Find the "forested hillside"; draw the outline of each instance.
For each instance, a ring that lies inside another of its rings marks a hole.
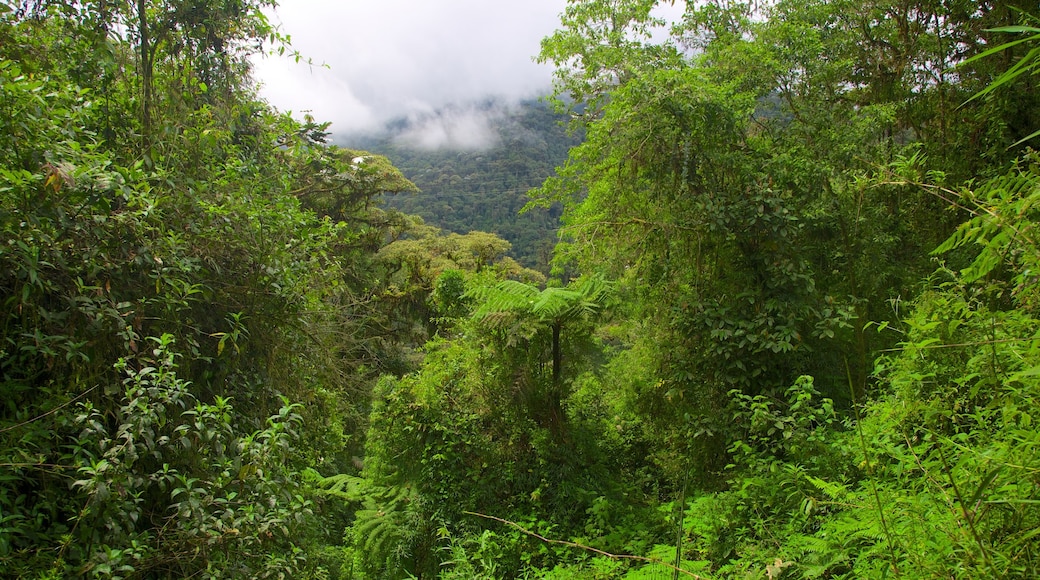
[[[554,113],[547,103],[527,100],[513,106],[491,100],[469,108],[448,108],[423,116],[390,122],[382,136],[359,139],[359,146],[388,157],[421,191],[420,195],[388,196],[386,200],[389,207],[420,216],[429,224],[451,232],[462,233],[477,230],[495,233],[513,244],[509,255],[526,266],[546,271],[559,224],[560,207],[534,208],[520,215],[528,201],[527,192],[539,186],[566,159],[569,148],[579,142],[562,123],[567,118]],[[454,133],[466,133],[453,140]]]
[[[555,95],[581,140],[530,197],[535,207],[557,208],[562,224],[548,277],[509,258],[510,241],[487,231],[452,232],[381,204],[387,194],[407,200],[419,184],[477,181],[477,160],[515,170],[516,185],[483,184],[485,193],[517,188],[557,154],[548,143],[526,160],[526,146],[401,159],[332,144],[321,121],[291,119],[258,98],[248,64],[254,51],[292,52],[265,17],[266,0],[27,1],[0,4],[0,577],[21,578],[587,579],[638,578],[1034,578],[1040,562],[1040,247],[1040,154],[1040,9],[1033,0],[778,0],[750,3],[709,0],[686,4],[684,19],[669,26],[653,17],[656,0],[572,0],[537,58],[555,66]],[[553,116],[535,106],[509,122],[520,128],[546,125]],[[414,174],[393,167],[423,160]]]

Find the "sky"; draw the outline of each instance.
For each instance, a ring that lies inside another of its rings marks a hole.
[[[330,121],[334,138],[378,129],[389,119],[404,117],[423,120],[423,129],[410,137],[418,146],[479,146],[486,130],[486,111],[480,115],[470,104],[493,96],[507,102],[544,95],[550,90],[552,66],[535,64],[532,59],[538,53],[541,39],[556,30],[567,0],[282,0],[271,20],[291,37],[292,48],[313,61],[312,66],[286,57],[268,56],[254,61],[254,73],[262,84],[261,93],[272,105],[300,116],[307,110],[318,120]],[[449,112],[434,114],[447,104],[460,104]]]

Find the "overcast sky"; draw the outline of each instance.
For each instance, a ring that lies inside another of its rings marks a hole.
[[[449,103],[465,103],[491,96],[513,99],[545,95],[551,83],[551,67],[534,64],[531,58],[538,53],[540,40],[555,30],[567,0],[283,0],[272,20],[292,37],[292,47],[313,60],[317,67],[294,62],[289,58],[267,57],[256,62],[255,74],[263,84],[262,94],[277,108],[301,113],[309,109],[318,120],[333,121],[332,131],[337,136],[376,128],[390,118],[430,111]]]

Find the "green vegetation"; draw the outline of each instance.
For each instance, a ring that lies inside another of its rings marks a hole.
[[[563,220],[549,278],[509,257],[510,241],[484,231],[448,232],[381,204],[383,196],[417,189],[385,156],[328,145],[325,124],[283,116],[256,98],[248,73],[247,54],[264,46],[286,50],[260,11],[268,2],[143,0],[133,3],[0,2],[0,552],[0,576],[24,578],[870,578],[1032,578],[1040,564],[1040,239],[1040,156],[1032,149],[1040,123],[1036,2],[783,0],[763,3],[698,2],[665,34],[653,17],[653,0],[579,0],[568,4],[559,31],[544,40],[540,59],[555,64],[557,97],[584,139],[530,197],[532,208],[558,208]]]
[[[561,116],[544,103],[523,101],[514,107],[491,101],[471,110],[453,113],[451,109],[441,111],[439,117],[401,120],[389,124],[383,136],[362,138],[361,146],[387,156],[422,191],[421,195],[393,195],[386,198],[388,207],[423,217],[429,224],[460,234],[475,230],[495,233],[513,244],[509,255],[525,266],[547,273],[560,217],[560,207],[536,208],[520,214],[529,199],[526,194],[554,173],[554,168],[566,160],[568,149],[580,141],[568,133]],[[424,124],[450,123],[459,115],[469,115],[488,124],[488,143],[478,147],[445,146],[437,147],[416,142],[414,135],[422,132]]]

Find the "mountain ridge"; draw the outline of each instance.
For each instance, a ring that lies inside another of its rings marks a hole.
[[[541,101],[529,100],[510,105],[493,98],[473,103],[449,106],[392,120],[385,125],[381,133],[362,136],[354,141],[356,146],[386,157],[421,190],[417,195],[384,195],[386,207],[421,216],[429,224],[451,232],[487,231],[501,236],[513,245],[510,255],[525,266],[546,271],[559,224],[560,207],[534,208],[521,215],[520,211],[529,200],[526,194],[530,189],[540,186],[566,159],[569,149],[581,141],[564,127],[566,118]]]

